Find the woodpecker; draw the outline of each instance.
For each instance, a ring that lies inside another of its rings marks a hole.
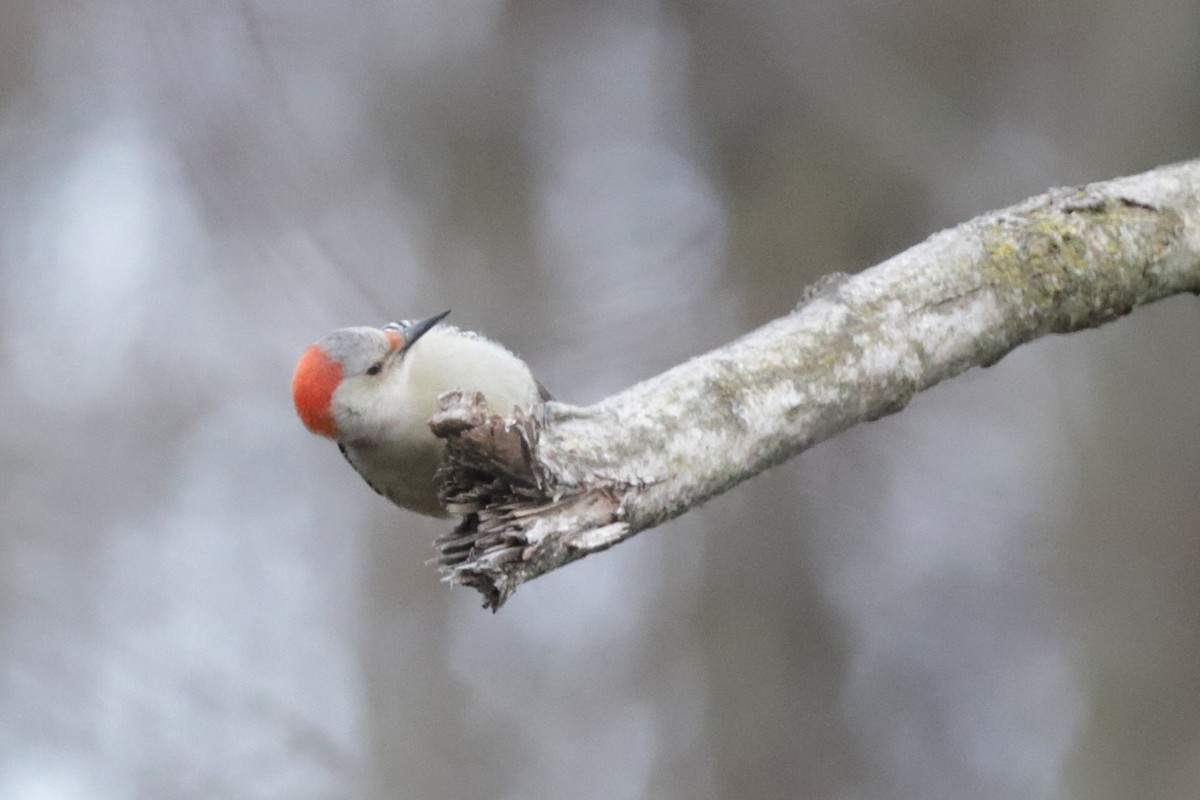
[[[350,327],[333,331],[304,350],[293,376],[292,391],[296,411],[309,432],[335,440],[344,456],[371,488],[397,505],[428,516],[447,516],[438,498],[437,469],[443,457],[444,443],[433,435],[427,422],[438,411],[438,395],[456,389],[480,391],[496,413],[509,414],[516,405],[532,407],[550,398],[524,362],[501,345],[478,334],[439,324],[448,311],[421,320],[390,323],[381,327]]]

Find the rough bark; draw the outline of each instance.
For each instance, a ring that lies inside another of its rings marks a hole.
[[[438,542],[446,580],[477,588],[494,611],[521,583],[668,520],[852,425],[901,410],[916,393],[971,368],[993,364],[1017,346],[1048,334],[1094,327],[1123,316],[1135,307],[1181,292],[1200,293],[1200,160],[1083,187],[1058,189],[933,235],[922,243],[856,276],[829,275],[809,290],[794,311],[735,341],[585,408],[552,403],[505,419],[490,413],[479,394],[452,393],[443,398],[443,410],[430,424],[449,444],[443,496],[461,523]]]

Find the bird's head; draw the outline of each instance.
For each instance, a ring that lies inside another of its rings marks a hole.
[[[298,415],[311,433],[340,440],[368,409],[361,407],[367,398],[375,396],[391,372],[415,343],[450,312],[446,312],[421,320],[390,323],[382,328],[352,327],[333,331],[307,348],[297,364],[292,383],[293,399]]]

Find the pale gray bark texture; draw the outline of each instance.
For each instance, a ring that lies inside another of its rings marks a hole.
[[[1121,179],[1050,192],[949,229],[857,276],[827,276],[790,313],[735,341],[583,409],[555,404],[505,420],[490,415],[482,397],[454,394],[443,398],[444,411],[431,421],[436,433],[448,440],[445,498],[462,523],[439,542],[446,579],[477,588],[496,610],[521,583],[676,516],[764,470],[853,425],[898,411],[918,392],[973,367],[991,365],[1019,345],[1042,336],[1094,327],[1125,315],[1136,306],[1182,292],[1200,293],[1200,160]]]

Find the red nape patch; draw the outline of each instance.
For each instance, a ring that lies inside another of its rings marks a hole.
[[[298,414],[304,424],[312,433],[332,438],[336,436],[336,427],[330,411],[331,398],[341,380],[342,372],[340,364],[330,359],[314,344],[307,348],[300,360],[295,371],[292,384],[293,399]]]

